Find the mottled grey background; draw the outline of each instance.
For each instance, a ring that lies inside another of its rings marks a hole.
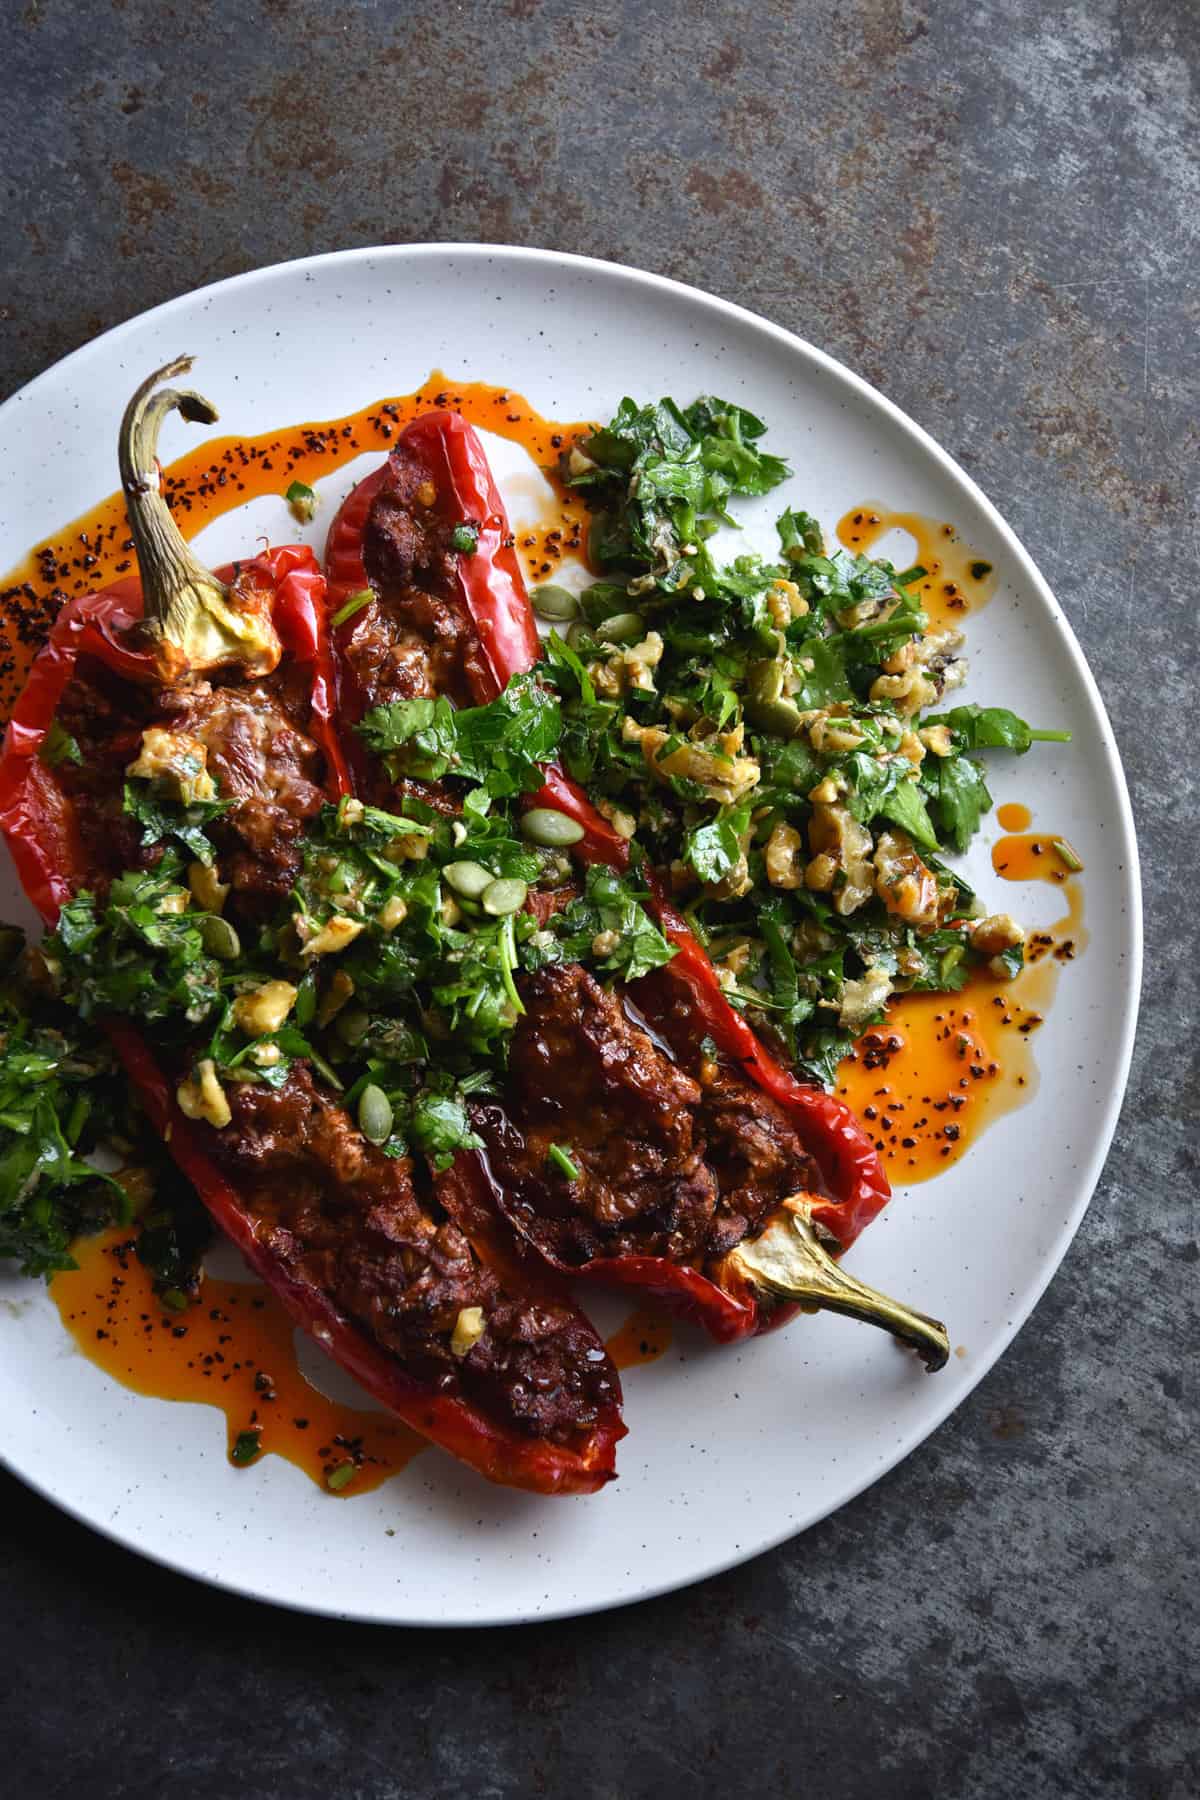
[[[31,1796],[319,1797],[762,1794],[863,1797],[1190,1796],[1197,1765],[1196,1198],[1195,659],[1196,346],[1200,19],[1194,0],[945,0],[783,0],[400,4],[301,0],[7,1],[0,392],[115,322],[198,284],[279,259],[346,246],[423,239],[478,239],[559,247],[659,270],[737,300],[802,333],[880,386],[961,460],[1010,519],[1057,590],[1106,694],[1133,786],[1146,873],[1148,949],[1142,1030],[1129,1097],[1105,1178],[1062,1272],[1016,1345],[947,1427],[879,1486],[801,1540],[694,1590],[600,1618],[505,1632],[422,1635],[309,1621],[239,1602],[141,1564],[4,1480],[1,1749],[17,1790]]]

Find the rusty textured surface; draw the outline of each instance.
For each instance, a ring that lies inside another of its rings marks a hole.
[[[472,0],[440,8],[359,0],[13,2],[5,44],[11,103],[4,120],[0,392],[99,331],[177,292],[263,263],[340,246],[433,238],[548,244],[663,271],[743,302],[811,338],[882,387],[950,449],[1000,504],[1058,591],[1103,687],[1127,761],[1146,861],[1149,935],[1143,1028],[1128,1102],[1098,1200],[1032,1325],[959,1413],[907,1464],[816,1531],[730,1576],[616,1615],[501,1634],[413,1636],[284,1617],[193,1586],[112,1549],[5,1480],[6,1676],[0,1718],[8,1765],[37,1796],[326,1796],[790,1794],[887,1796],[1191,1795],[1199,1757],[1195,1575],[1196,961],[1193,952],[1195,602],[1185,560],[1195,545],[1199,12],[1178,0],[1105,0],[1050,9],[1033,0],[739,0],[716,6],[673,0]]]

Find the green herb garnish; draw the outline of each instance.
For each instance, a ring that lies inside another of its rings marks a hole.
[[[552,1164],[570,1181],[577,1181],[580,1177],[580,1170],[572,1158],[570,1147],[552,1143],[547,1150],[547,1160]]]
[[[373,590],[369,587],[353,593],[332,616],[330,623],[333,628],[338,628],[371,603],[375,597]]]
[[[310,523],[315,515],[318,504],[317,497],[313,489],[306,483],[296,480],[291,483],[285,493],[285,499],[295,518],[302,523]]]
[[[39,750],[40,758],[47,767],[56,768],[67,762],[77,766],[82,765],[82,752],[76,739],[62,728],[57,722],[53,720]]]

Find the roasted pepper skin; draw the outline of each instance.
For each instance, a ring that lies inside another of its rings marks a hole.
[[[482,705],[498,696],[515,670],[531,666],[540,653],[539,639],[502,498],[490,470],[482,443],[475,429],[456,413],[440,409],[421,415],[404,430],[400,440],[429,471],[437,492],[436,507],[450,523],[471,522],[479,529],[475,549],[455,559],[459,594],[473,620],[483,653],[483,668],[476,683],[475,700]],[[354,488],[335,517],[327,540],[325,562],[332,611],[336,612],[350,595],[369,586],[362,555],[362,535],[372,502],[386,475],[386,464]]]
[[[62,904],[87,880],[68,804],[52,771],[43,766],[38,753],[80,656],[91,656],[130,681],[154,684],[162,679],[151,655],[129,646],[128,636],[141,614],[139,582],[131,577],[99,593],[74,599],[64,604],[14,706],[0,753],[0,823],[27,895],[44,919],[54,921]],[[311,551],[298,545],[271,549],[239,566],[243,579],[252,579],[271,591],[272,618],[286,652],[310,669],[311,732],[328,759],[332,798],[350,790],[345,758],[334,725],[334,667],[325,624],[325,581]]]
[[[436,1393],[406,1373],[397,1360],[382,1350],[316,1285],[296,1279],[258,1239],[255,1217],[244,1209],[237,1192],[203,1148],[199,1129],[181,1114],[170,1087],[137,1033],[124,1021],[112,1021],[107,1030],[155,1128],[168,1139],[174,1159],[197,1190],[221,1231],[231,1239],[260,1278],[279,1295],[290,1315],[354,1378],[402,1421],[492,1481],[543,1495],[593,1493],[614,1477],[615,1445],[626,1432],[617,1405],[607,1409],[579,1451],[503,1428],[465,1399]]]
[[[779,1063],[726,998],[709,957],[673,905],[662,882],[651,872],[647,877],[653,912],[677,954],[659,974],[676,992],[724,1057],[786,1109],[819,1167],[829,1196],[813,1197],[812,1219],[843,1252],[888,1202],[891,1190],[874,1146],[852,1109],[820,1088],[801,1083]],[[475,431],[454,413],[423,414],[402,436],[445,470],[458,515],[491,520],[489,558],[465,557],[462,595],[487,652],[492,682],[476,699],[489,700],[516,674],[530,670],[542,656],[541,643],[500,497]],[[645,1290],[695,1320],[722,1342],[748,1336],[782,1323],[796,1308],[764,1301],[749,1290],[734,1293],[693,1268],[650,1256],[597,1259],[569,1275]],[[599,813],[578,783],[557,766],[548,766],[542,789],[526,798],[528,807],[556,807],[583,825],[584,835],[573,851],[582,865],[603,864],[621,871],[629,866],[629,845]],[[343,596],[368,583],[362,560],[362,535],[372,500],[385,476],[381,468],[352,491],[331,529],[326,559],[329,577]],[[462,1175],[463,1188],[477,1189],[481,1176],[478,1167]],[[504,1197],[485,1174],[497,1208],[508,1216]],[[461,1153],[459,1165],[480,1163],[471,1153]]]
[[[214,1219],[305,1330],[372,1394],[409,1425],[493,1481],[541,1494],[582,1494],[598,1491],[615,1475],[615,1445],[625,1434],[617,1395],[578,1450],[531,1438],[496,1423],[462,1398],[438,1394],[409,1375],[313,1284],[299,1282],[257,1238],[254,1218],[203,1146],[200,1130],[179,1111],[171,1086],[140,1035],[127,1020],[113,1018],[104,1026],[150,1118]],[[158,683],[158,664],[125,640],[141,614],[139,583],[130,579],[102,592],[65,604],[13,710],[0,755],[0,825],[27,896],[48,926],[54,926],[61,908],[88,879],[69,798],[38,754],[80,656],[94,657],[128,680]],[[310,670],[311,732],[327,754],[329,798],[350,792],[350,775],[336,729],[334,665],[329,640],[325,579],[309,549],[295,546],[273,549],[239,567],[244,580],[249,574],[271,590],[272,621],[286,652]]]

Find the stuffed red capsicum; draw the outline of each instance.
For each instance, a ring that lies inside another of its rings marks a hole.
[[[252,973],[277,939],[277,912],[297,878],[305,835],[348,786],[335,726],[324,579],[307,549],[270,550],[217,577],[202,567],[177,531],[161,494],[154,449],[162,419],[174,408],[192,420],[216,417],[206,400],[158,385],[191,365],[181,358],[138,388],[121,425],[121,472],[142,579],[65,606],[15,708],[0,760],[0,823],[28,895],[51,927],[47,966],[100,942],[110,919],[145,953],[140,964],[105,948],[81,1003],[101,1017],[152,1119],[214,1218],[305,1329],[401,1419],[493,1480],[543,1493],[593,1492],[613,1476],[614,1446],[623,1434],[618,1378],[590,1324],[542,1281],[524,1281],[512,1260],[491,1265],[425,1194],[422,1167],[367,1140],[284,1022],[304,983],[304,947],[292,949],[297,983]],[[172,977],[169,990],[146,987],[119,1017],[111,996],[153,955]],[[241,1074],[223,1082],[206,1049],[214,1007],[220,1032],[238,1039]],[[226,981],[237,995],[221,1016]],[[153,1051],[140,1026],[153,1019]]]
[[[890,1196],[874,1147],[848,1107],[788,1075],[731,1007],[702,948],[651,876],[648,901],[676,955],[617,1001],[581,969],[547,971],[520,984],[524,1013],[516,1028],[510,1078],[499,1102],[479,1102],[473,1114],[489,1158],[459,1155],[454,1178],[460,1204],[476,1206],[485,1191],[514,1228],[555,1268],[617,1285],[646,1288],[696,1318],[720,1339],[739,1338],[781,1322],[799,1305],[828,1307],[881,1324],[916,1347],[932,1369],[949,1354],[943,1327],[857,1284],[828,1254],[846,1249]],[[353,490],[331,528],[326,566],[339,583],[343,622],[335,638],[352,714],[383,700],[445,694],[457,703],[487,700],[537,661],[540,646],[500,497],[475,433],[455,414],[434,412],[405,430],[387,465]],[[547,767],[544,786],[527,804],[567,815],[581,830],[573,852],[580,864],[626,868],[629,847],[561,768]],[[738,1137],[754,1142],[755,1156],[743,1156]]]

